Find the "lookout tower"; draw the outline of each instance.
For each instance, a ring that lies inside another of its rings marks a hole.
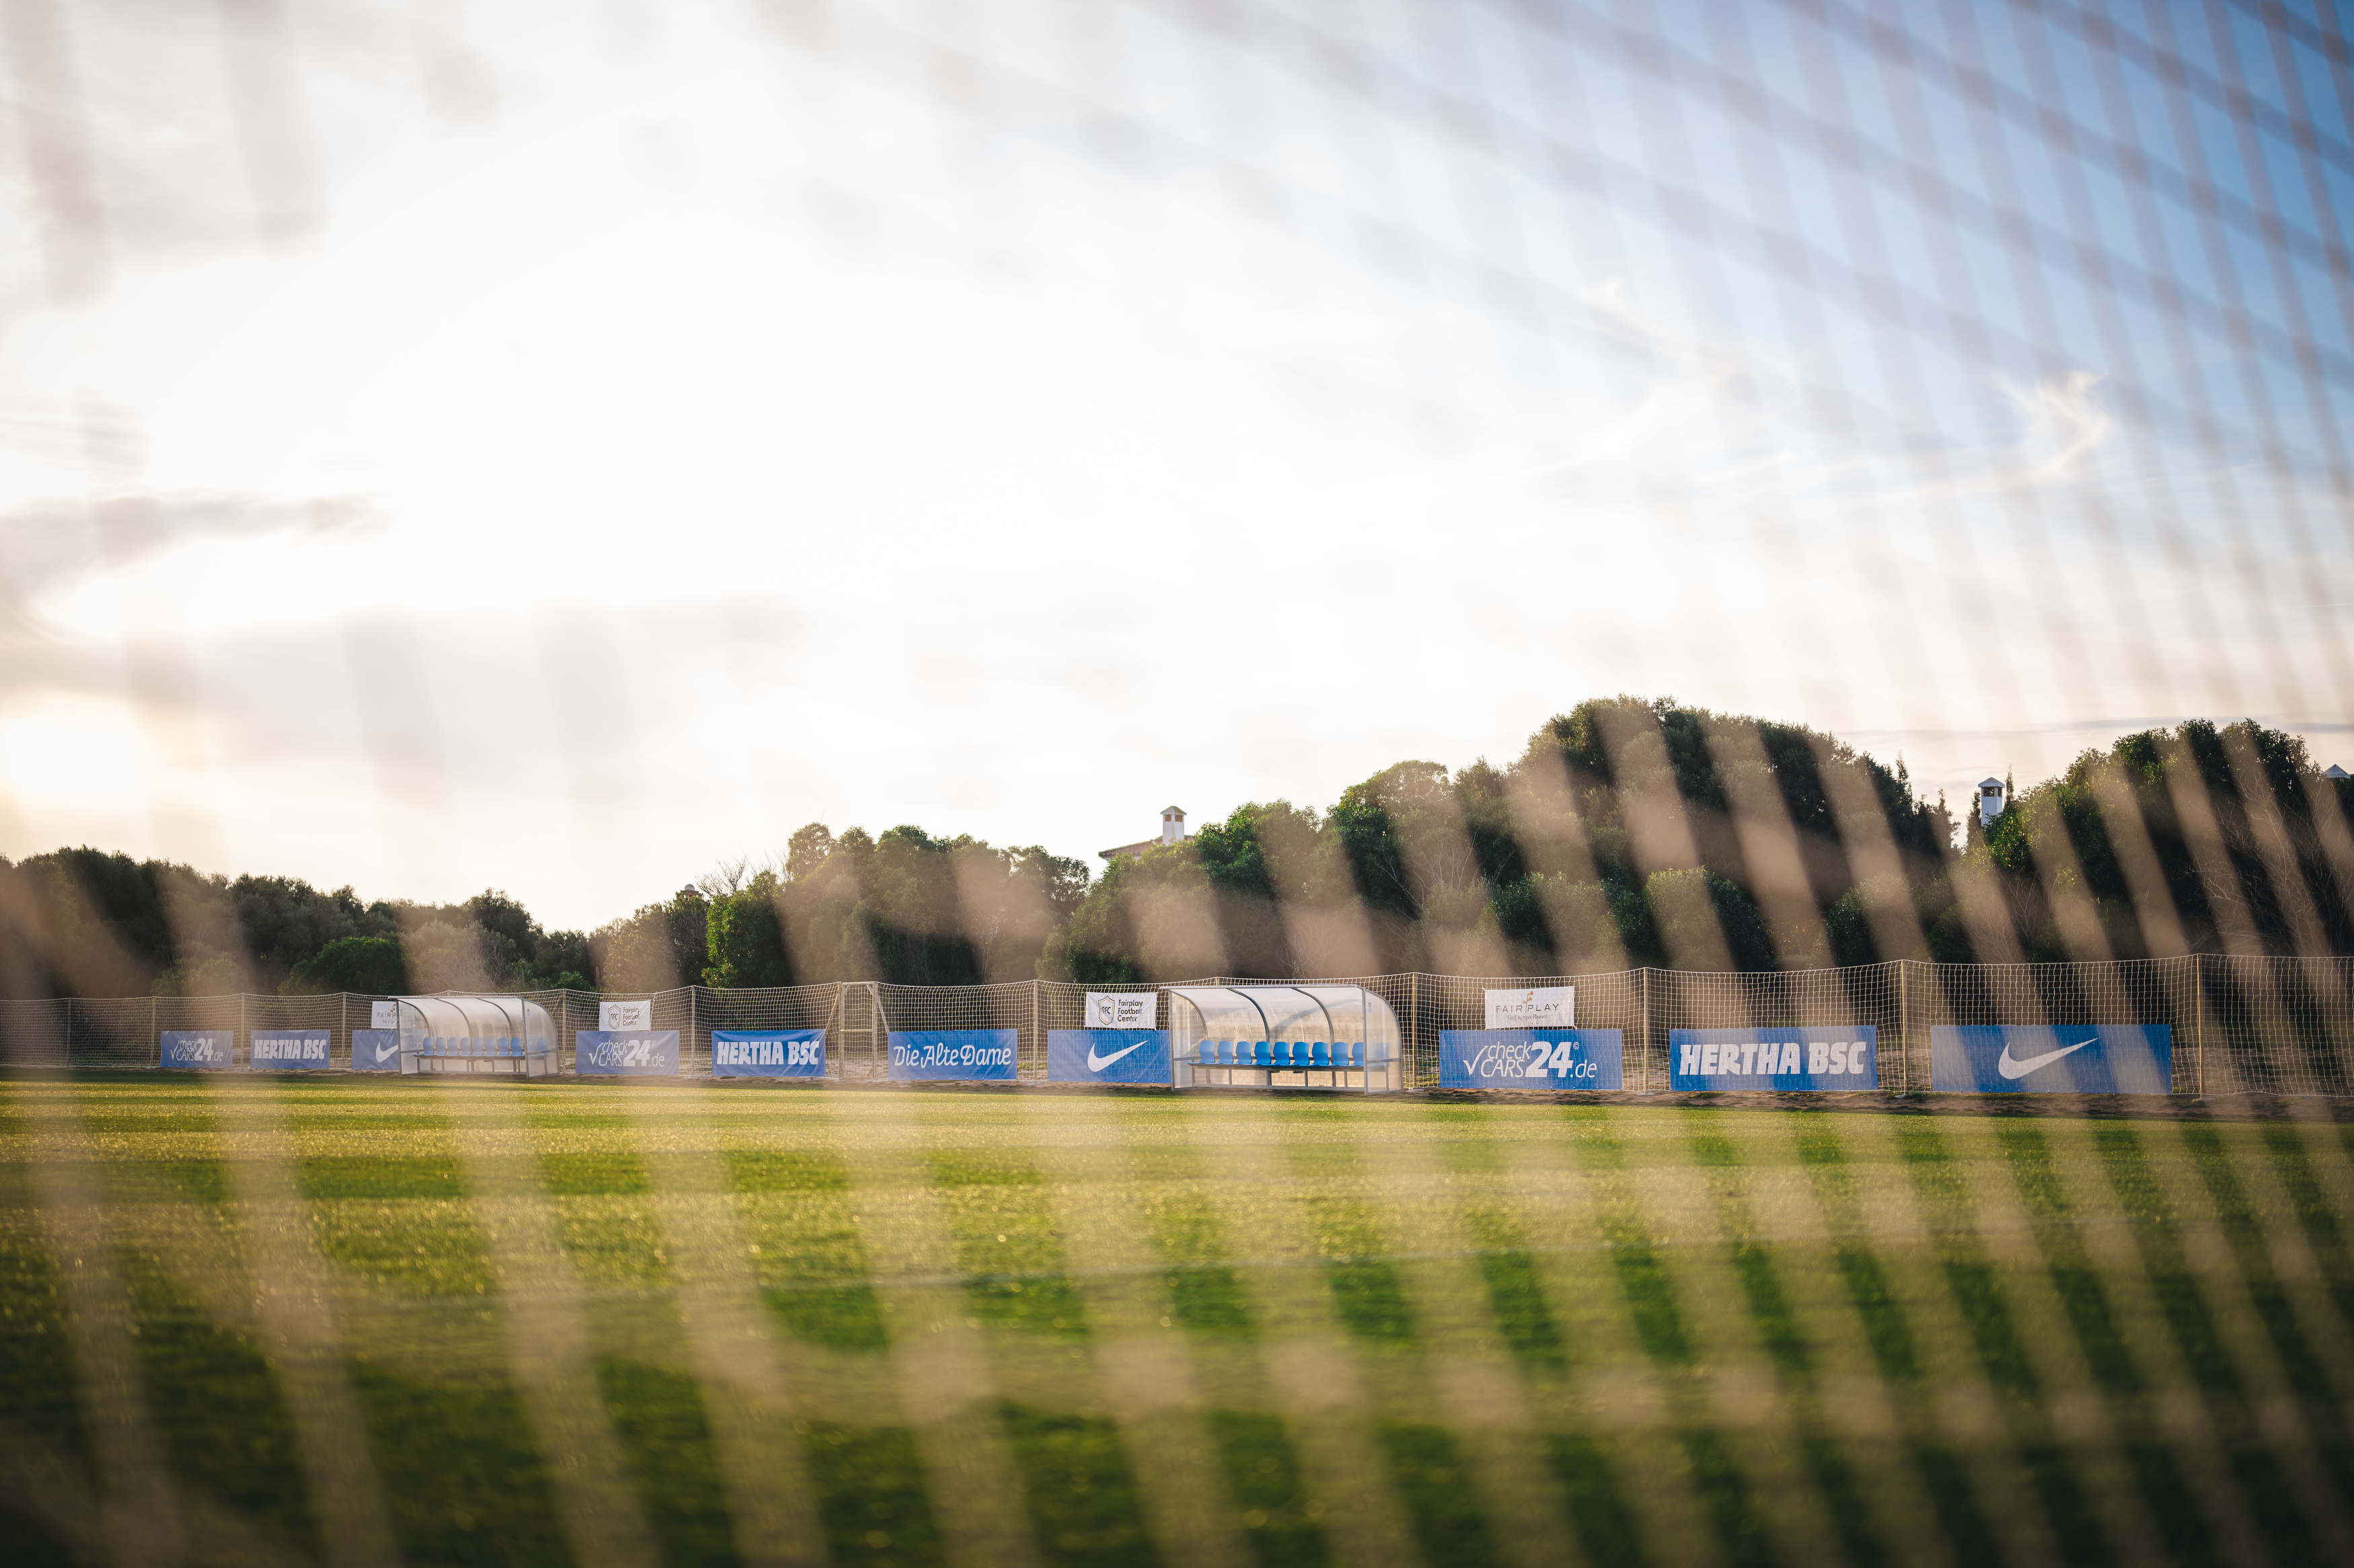
[[[2004,809],[2004,787],[2001,780],[1988,777],[1978,787],[1979,815],[1982,827],[1990,827]]]
[[[1161,810],[1160,837],[1156,840],[1147,840],[1099,852],[1099,857],[1109,863],[1123,858],[1138,858],[1150,849],[1182,842],[1187,836],[1184,828],[1186,814],[1183,809],[1172,805]]]

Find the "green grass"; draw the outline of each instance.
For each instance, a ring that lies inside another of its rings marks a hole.
[[[728,1563],[751,1548],[728,1489],[755,1475],[781,1489],[758,1528],[802,1531],[836,1564],[923,1564],[974,1556],[960,1531],[1023,1531],[1044,1563],[1179,1563],[1207,1530],[1262,1565],[1336,1563],[1379,1539],[1434,1564],[1500,1563],[1562,1531],[1588,1563],[1894,1563],[1934,1537],[1956,1562],[2209,1563],[2312,1562],[2336,1549],[2354,1511],[2354,1144],[2332,1126],[1592,1106],[867,1094],[777,1096],[675,1088],[182,1081],[98,1075],[0,1086],[0,1528],[15,1562],[75,1562],[104,1491],[147,1454],[210,1539],[320,1561],[338,1507],[305,1445],[322,1426],[376,1485],[403,1557],[417,1563],[558,1563],[600,1554],[566,1488],[583,1420],[623,1475],[598,1505],[636,1513],[667,1563]],[[272,1290],[293,1290],[345,1337],[319,1372],[260,1308]],[[320,1285],[256,1277],[265,1242],[307,1253]],[[292,1181],[242,1182],[237,1160],[285,1159]],[[273,1101],[281,1145],[247,1136],[253,1100]],[[522,1272],[541,1294],[508,1297],[519,1246],[557,1250]],[[323,1376],[343,1383],[318,1413],[292,1403]],[[106,1288],[121,1298],[88,1322],[68,1306]],[[248,1211],[258,1191],[296,1193],[293,1210]],[[79,1192],[102,1201],[95,1215],[50,1208]]]

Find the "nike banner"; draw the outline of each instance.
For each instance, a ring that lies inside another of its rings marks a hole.
[[[394,1027],[352,1031],[352,1071],[398,1073],[400,1069],[398,1032]]]
[[[331,1031],[323,1028],[292,1030],[253,1030],[249,1035],[249,1069],[260,1071],[327,1069]]]
[[[2170,1028],[2163,1025],[2096,1024],[2093,1025],[1932,1026],[1932,1087],[1942,1092],[2124,1094],[2168,1094],[2172,1091]]]
[[[1679,1092],[1755,1090],[1805,1091],[1860,1091],[1878,1088],[1875,1027],[1839,1023],[1835,1025],[1670,1031],[1670,1087]]]
[[[1529,1091],[1616,1090],[1622,1086],[1622,1032],[1615,1029],[1502,1029],[1440,1032],[1439,1087]]]
[[[160,1067],[176,1070],[225,1070],[234,1067],[234,1030],[207,1030],[204,1031],[167,1031],[160,1033]]]
[[[1171,1085],[1173,1081],[1169,1032],[1158,1030],[1099,1028],[1085,1030],[1055,1030],[1048,1033],[1048,1077],[1056,1082]]]
[[[576,1031],[575,1074],[599,1075],[676,1075],[679,1069],[679,1034],[677,1031]]]
[[[822,1078],[825,1075],[825,1032],[822,1028],[785,1031],[712,1031],[712,1074],[718,1078],[743,1077]]]
[[[1012,1029],[889,1032],[888,1040],[888,1076],[895,1080],[949,1080],[1011,1081],[1015,1078],[1017,1031]]]

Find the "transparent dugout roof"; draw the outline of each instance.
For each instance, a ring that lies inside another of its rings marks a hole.
[[[1402,1036],[1394,1012],[1381,997],[1359,986],[1213,986],[1165,987],[1172,1001],[1172,1044],[1182,1049],[1202,1040],[1346,1042],[1396,1048]]]
[[[550,1015],[543,1006],[518,996],[457,995],[453,996],[405,996],[395,999],[399,1005],[399,1032],[404,1041],[412,1038],[520,1039],[552,1043],[556,1033]]]

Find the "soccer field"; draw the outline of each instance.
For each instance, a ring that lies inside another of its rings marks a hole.
[[[2184,1120],[1290,1097],[158,1079],[95,1074],[0,1087],[0,1531],[9,1562],[928,1563],[1933,1563],[2354,1562],[2354,1143],[2330,1120]]]

